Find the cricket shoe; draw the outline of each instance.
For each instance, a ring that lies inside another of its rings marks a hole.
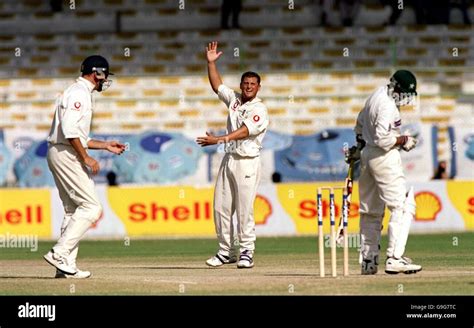
[[[237,262],[237,258],[234,256],[227,256],[217,253],[216,255],[210,258],[206,261],[206,264],[211,267],[219,267],[225,264],[229,264]]]
[[[240,255],[237,265],[238,268],[253,268],[254,266],[253,255],[251,251],[249,250],[244,250]]]
[[[77,269],[77,272],[74,274],[66,274],[57,269],[56,273],[55,278],[77,279],[86,279],[91,277],[91,272],[87,271],[84,271]]]
[[[364,275],[375,275],[378,271],[378,255],[376,255],[371,258],[363,259],[361,265],[361,274]]]
[[[53,266],[57,269],[67,274],[75,274],[77,271],[77,269],[69,265],[66,258],[57,254],[52,250],[42,257],[49,263],[49,264]]]
[[[401,257],[403,258],[398,259],[391,257],[387,258],[385,272],[388,274],[395,274],[402,273],[409,274],[416,273],[422,270],[421,266],[413,263],[412,260],[406,257]]]

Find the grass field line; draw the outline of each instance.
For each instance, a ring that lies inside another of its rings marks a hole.
[[[156,279],[144,279],[144,282],[156,282],[161,283],[159,282],[166,283],[183,284],[193,284],[195,285],[199,283],[192,281],[170,280]]]
[[[46,263],[42,257],[53,245],[52,241],[39,243],[37,252],[19,248],[3,248],[0,253],[0,295],[474,295],[474,233],[453,233],[416,235],[410,236],[407,248],[407,255],[423,266],[423,270],[415,275],[388,275],[384,273],[384,260],[387,241],[386,236],[382,237],[379,271],[375,276],[361,276],[357,248],[350,248],[350,277],[342,277],[342,259],[338,254],[338,278],[330,277],[330,264],[329,253],[326,258],[326,277],[320,278],[316,238],[310,237],[258,238],[256,246],[254,269],[238,269],[234,263],[217,268],[206,267],[205,260],[216,253],[217,241],[213,239],[167,239],[133,240],[129,247],[119,240],[99,241],[82,240],[79,253],[78,265],[81,269],[92,271],[92,277],[86,280],[54,279],[55,269]]]

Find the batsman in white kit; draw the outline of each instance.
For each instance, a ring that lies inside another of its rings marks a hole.
[[[101,56],[95,55],[86,58],[83,62],[81,68],[82,76],[77,79],[75,83],[66,89],[56,104],[56,109],[50,133],[47,139],[49,144],[47,157],[48,165],[52,173],[64,208],[65,214],[61,229],[61,235],[57,243],[44,257],[46,261],[57,269],[55,278],[87,278],[91,276],[91,272],[79,270],[76,265],[79,242],[91,225],[98,221],[102,214],[102,208],[95,190],[91,174],[96,174],[100,171],[99,163],[87,153],[86,149],[103,149],[116,154],[121,154],[125,149],[124,145],[116,141],[104,141],[94,140],[89,137],[93,108],[92,91],[101,92],[108,88],[112,81],[108,79],[109,73],[109,65],[106,59]]]
[[[260,180],[260,152],[269,121],[266,107],[256,95],[260,89],[260,76],[253,72],[247,72],[242,75],[240,86],[242,93],[238,93],[223,84],[215,62],[223,53],[217,51],[217,42],[208,43],[206,50],[209,80],[213,90],[228,108],[227,134],[222,136],[215,136],[206,131],[206,137],[200,137],[195,141],[202,146],[224,144],[225,153],[218,173],[214,195],[214,216],[216,232],[219,244],[219,249],[216,255],[207,260],[206,264],[211,267],[219,267],[223,265],[236,262],[238,268],[252,268],[254,264],[255,239],[254,202],[258,185]],[[234,230],[232,218],[235,213],[237,218],[237,234]],[[237,262],[236,239],[238,239],[240,256]]]
[[[368,98],[363,109],[358,116],[355,131],[358,144],[350,149],[347,160],[360,160],[361,170],[359,180],[360,214],[361,256],[361,274],[377,274],[378,269],[380,246],[380,239],[385,206],[390,210],[390,218],[388,226],[388,244],[386,253],[385,272],[389,274],[406,273],[415,273],[421,271],[422,267],[413,263],[411,259],[404,256],[411,223],[414,218],[416,207],[414,196],[413,187],[407,188],[400,155],[400,151],[410,151],[416,146],[417,141],[414,137],[407,135],[401,135],[401,128],[400,107],[411,102],[417,94],[416,89],[416,78],[410,71],[399,70],[392,76],[388,85],[379,88]]]

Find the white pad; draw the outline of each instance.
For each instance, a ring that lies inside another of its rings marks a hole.
[[[360,256],[359,261],[361,264],[363,259],[371,259],[379,255],[380,245],[379,247],[381,234],[383,216],[379,217],[372,216],[365,214],[361,214],[360,223],[361,243]]]
[[[405,248],[408,238],[410,227],[416,211],[416,203],[414,197],[414,191],[412,186],[410,188],[404,203],[403,211],[396,210],[392,211],[388,228],[388,238],[387,257],[401,258],[405,252]]]
[[[408,190],[407,196],[404,203],[404,211],[405,213],[409,213],[413,216],[415,215],[416,211],[416,203],[414,195],[414,191],[413,187],[410,187],[409,192]]]

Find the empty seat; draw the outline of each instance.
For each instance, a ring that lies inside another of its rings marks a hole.
[[[120,100],[115,102],[115,106],[118,108],[123,108],[132,109],[136,107],[137,103],[136,101],[132,100]]]
[[[145,65],[143,68],[144,73],[151,74],[156,74],[165,72],[165,66],[161,65]]]
[[[25,68],[18,68],[16,72],[17,72],[17,76],[22,77],[35,77],[38,73],[38,69],[36,68],[29,68],[23,67]]]
[[[162,96],[164,92],[160,89],[146,89],[142,91],[143,96],[146,97],[153,97]]]
[[[178,112],[179,116],[185,118],[195,118],[201,116],[201,111],[200,111],[196,109],[192,109],[188,110],[182,110]]]
[[[287,110],[284,108],[268,108],[268,113],[270,117],[275,116],[283,116],[287,115]]]
[[[326,114],[330,113],[330,108],[326,106],[318,106],[316,107],[311,107],[308,109],[308,113],[311,114],[319,115],[320,114]]]
[[[99,121],[106,120],[111,120],[113,117],[113,113],[111,112],[94,112],[94,120],[101,120]]]
[[[157,113],[153,111],[139,111],[134,113],[135,117],[139,119],[150,119],[155,118],[157,117]]]

